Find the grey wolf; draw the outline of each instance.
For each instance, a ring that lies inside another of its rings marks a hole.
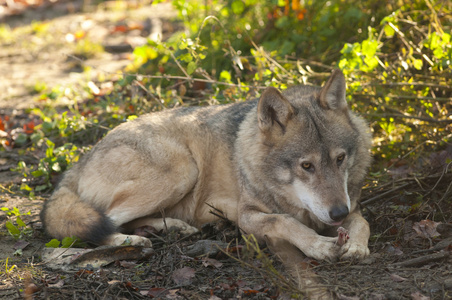
[[[122,245],[126,240],[135,245],[151,246],[151,242],[144,237],[127,234],[123,231],[147,225],[160,229],[176,227],[184,234],[196,233],[202,224],[214,221],[218,218],[210,212],[211,206],[222,211],[229,220],[236,222],[242,231],[268,243],[271,249],[282,254],[302,252],[309,257],[322,260],[335,260],[340,257],[361,259],[368,254],[369,225],[361,215],[358,203],[363,181],[370,162],[370,134],[366,122],[347,108],[345,79],[341,71],[336,70],[322,88],[309,86],[295,86],[282,92],[272,87],[267,88],[258,99],[226,105],[179,108],[145,115],[119,126],[110,132],[66,174],[42,210],[41,217],[47,232],[57,238],[72,236],[97,244]],[[342,246],[336,245],[338,225],[348,229],[350,239]]]

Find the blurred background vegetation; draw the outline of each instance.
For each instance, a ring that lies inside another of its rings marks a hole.
[[[73,92],[39,85],[33,87],[39,98],[52,100],[28,112],[37,117],[35,122],[18,134],[5,137],[2,146],[30,151],[43,148],[45,152],[38,165],[30,166],[22,162],[16,168],[29,179],[21,187],[30,192],[52,190],[53,183],[52,177],[64,170],[111,128],[144,113],[184,105],[209,105],[236,102],[257,97],[266,86],[273,86],[282,89],[295,84],[321,85],[336,67],[346,73],[349,105],[368,120],[374,136],[372,179],[374,183],[391,179],[441,171],[452,162],[452,65],[451,29],[452,25],[452,2],[445,0],[424,0],[356,1],[334,0],[324,1],[304,0],[173,0],[172,5],[178,16],[173,22],[176,30],[163,40],[149,38],[145,44],[134,48],[131,62],[120,76],[101,76],[86,84],[83,95],[74,96],[79,100],[68,108],[55,105],[56,100]],[[88,41],[83,41],[73,53],[82,60],[89,57],[92,51],[103,51]],[[109,85],[105,90],[97,88]]]

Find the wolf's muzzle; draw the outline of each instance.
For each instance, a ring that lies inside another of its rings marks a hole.
[[[349,214],[349,210],[347,206],[345,205],[335,205],[337,206],[333,206],[331,210],[329,211],[329,215],[332,220],[336,222],[340,222],[345,219],[348,215]]]

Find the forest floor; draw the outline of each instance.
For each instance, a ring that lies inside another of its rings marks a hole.
[[[67,267],[60,258],[69,255],[69,250],[58,257],[49,257],[53,250],[44,246],[51,239],[44,234],[39,218],[39,212],[48,195],[41,195],[32,200],[11,188],[21,184],[23,178],[19,173],[11,171],[20,160],[35,165],[42,154],[24,154],[19,150],[0,151],[0,206],[10,209],[0,213],[0,299],[141,299],[150,298],[173,299],[286,299],[300,297],[299,284],[263,246],[261,251],[255,244],[240,237],[234,225],[224,222],[206,225],[200,234],[182,238],[176,232],[152,233],[153,251],[149,252],[138,247],[107,249],[101,248],[75,266]],[[363,191],[363,212],[371,227],[370,256],[359,264],[347,262],[326,263],[306,259],[300,267],[313,284],[303,289],[313,294],[323,294],[325,298],[352,299],[452,299],[452,200],[450,164],[427,172],[419,167],[400,164],[385,183],[368,181]],[[83,1],[44,1],[46,5],[11,11],[5,4],[0,12],[0,20],[9,26],[13,34],[10,42],[3,40],[0,54],[0,117],[8,116],[11,123],[24,124],[28,121],[30,108],[39,107],[40,103],[34,91],[37,84],[52,86],[57,85],[71,88],[102,73],[113,73],[129,64],[132,47],[142,42],[156,24],[162,24],[162,35],[174,31],[172,20],[175,16],[169,2],[153,6],[119,9],[97,9],[93,12],[79,13]],[[70,55],[76,51],[71,41],[81,29],[106,50],[87,57],[83,66]],[[22,219],[31,229],[23,239],[15,240],[4,225],[14,217],[13,208],[18,208]],[[450,159],[452,154],[450,150],[424,157],[424,161]],[[131,28],[130,21],[140,24],[140,31],[121,30],[123,25]],[[204,244],[217,250],[208,255],[202,249]],[[41,29],[42,24],[50,24],[46,30]],[[75,249],[78,255],[87,250]],[[99,268],[93,265],[101,262],[103,266]],[[41,35],[35,33],[41,30],[46,31]],[[44,21],[38,24],[31,20]],[[90,66],[89,73],[84,66]]]

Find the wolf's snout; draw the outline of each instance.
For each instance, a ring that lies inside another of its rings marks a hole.
[[[329,211],[329,215],[332,220],[336,222],[339,222],[343,220],[348,216],[349,212],[349,210],[347,206],[345,205],[336,205]]]

